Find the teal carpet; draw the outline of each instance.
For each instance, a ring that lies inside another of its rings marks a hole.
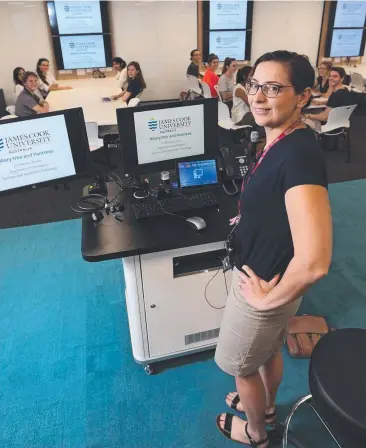
[[[224,401],[226,392],[233,390],[233,380],[219,370],[211,359],[164,370],[160,375],[148,377],[132,359],[123,290],[124,286],[120,260],[91,264],[83,261],[80,254],[81,220],[64,222],[0,231],[0,448],[202,448],[233,447],[237,445],[222,438],[215,428],[215,414],[227,410]],[[366,181],[349,182],[330,186],[335,232],[334,259],[330,275],[313,288],[304,301],[302,311],[328,316],[331,325],[337,327],[366,327],[366,238],[365,233],[366,211]],[[307,377],[308,361],[291,359],[286,355],[286,373],[278,398],[280,418],[284,417],[296,400],[308,392]],[[334,445],[308,409],[302,409],[295,418],[293,428],[311,448],[330,448]]]

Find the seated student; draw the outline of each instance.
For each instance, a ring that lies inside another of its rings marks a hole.
[[[332,92],[328,99],[326,110],[317,114],[310,113],[305,115],[306,120],[312,120],[308,124],[315,129],[319,130],[322,122],[327,122],[329,114],[332,108],[357,104],[362,103],[363,96],[361,93],[353,92],[343,83],[346,77],[346,71],[341,67],[332,67],[329,76],[329,88]]]
[[[222,75],[219,80],[218,85],[218,89],[222,98],[224,102],[232,101],[233,97],[233,92],[235,84],[235,74],[237,70],[237,62],[235,58],[231,58],[227,57],[224,62],[224,65],[222,71]]]
[[[212,98],[217,98],[218,94],[215,88],[218,85],[219,79],[218,75],[216,73],[217,67],[218,69],[219,61],[218,56],[214,54],[210,54],[208,58],[208,67],[205,72],[203,79],[203,81],[209,85],[211,93]]]
[[[236,84],[233,91],[233,105],[231,113],[232,113],[232,120],[234,124],[238,125],[242,125],[247,124],[244,118],[247,113],[250,112],[247,93],[246,92],[245,86],[250,77],[252,70],[252,66],[245,66],[238,70],[236,77]]]
[[[24,89],[19,95],[16,101],[15,108],[15,114],[19,117],[31,116],[36,115],[40,113],[44,113],[49,111],[49,105],[45,100],[41,100],[36,94],[38,87],[38,77],[36,73],[30,72],[25,72],[23,79]]]
[[[69,86],[59,86],[56,81],[56,80],[52,75],[49,70],[49,60],[45,58],[40,58],[37,63],[36,71],[38,75],[38,87],[44,97],[46,97],[49,91],[58,90],[68,90],[73,88]]]
[[[24,68],[20,67],[16,67],[13,71],[14,93],[16,99],[23,90],[24,88],[23,81],[23,77],[25,72]]]
[[[332,62],[330,61],[324,61],[320,64],[319,69],[319,75],[316,80],[314,87],[314,90],[316,90],[323,94],[327,94],[327,93],[329,89],[329,80],[328,80],[331,68],[332,68]]]
[[[128,64],[127,68],[128,78],[128,84],[126,90],[123,94],[121,98],[123,102],[129,103],[130,100],[136,97],[146,88],[146,84],[143,76],[141,68],[139,62],[133,61]]]
[[[127,87],[128,78],[127,71],[127,65],[125,61],[121,58],[120,57],[116,57],[112,59],[112,65],[116,72],[117,72],[116,79],[118,81],[118,85],[121,90],[120,94],[114,95],[113,95],[112,99],[116,99],[120,98],[123,94]]]
[[[186,74],[192,76],[193,76],[199,79],[203,79],[200,73],[199,72],[199,65],[201,57],[199,49],[195,49],[191,51],[190,56],[191,62],[188,67],[187,70]]]

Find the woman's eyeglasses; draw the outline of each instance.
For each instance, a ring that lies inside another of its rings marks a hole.
[[[247,92],[248,95],[255,95],[258,91],[260,87],[263,94],[263,95],[269,98],[273,98],[277,96],[283,88],[294,87],[293,85],[286,86],[270,83],[261,85],[257,83],[252,81],[249,81],[245,83],[245,88]]]

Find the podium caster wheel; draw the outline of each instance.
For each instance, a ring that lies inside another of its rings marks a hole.
[[[150,365],[148,364],[144,366],[144,370],[148,375],[152,375],[154,372],[153,367]]]

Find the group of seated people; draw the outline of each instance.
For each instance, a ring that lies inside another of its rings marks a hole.
[[[22,67],[16,67],[13,71],[14,93],[16,99],[15,106],[15,115],[19,117],[31,116],[36,114],[48,112],[50,109],[46,97],[50,91],[59,90],[68,90],[73,88],[69,86],[59,85],[50,72],[50,62],[45,58],[40,58],[37,63],[35,72],[31,71],[27,71]],[[116,78],[118,82],[119,92],[111,97],[114,100],[121,98],[122,102],[128,102],[142,93],[146,85],[139,62],[132,61],[128,64],[120,57],[113,58],[113,67],[117,73]]]
[[[209,86],[212,98],[218,98],[220,95],[222,101],[226,103],[231,111],[231,117],[234,124],[239,125],[250,124],[250,112],[247,94],[247,87],[251,77],[252,67],[246,65],[238,70],[236,58],[227,57],[224,62],[221,75],[216,74],[219,66],[219,59],[217,55],[211,54],[208,56],[207,65],[204,75],[200,75],[199,68],[201,57],[198,49],[191,50],[191,62],[187,70],[187,75],[194,76],[201,82],[205,83]],[[353,91],[349,86],[350,82],[350,77],[342,67],[333,67],[331,61],[323,61],[318,68],[319,74],[315,81],[313,92],[314,97],[312,101],[313,105],[324,105],[325,110],[318,113],[308,113],[305,115],[306,123],[316,130],[320,130],[321,124],[327,121],[330,112],[332,108],[363,103],[364,94]]]

